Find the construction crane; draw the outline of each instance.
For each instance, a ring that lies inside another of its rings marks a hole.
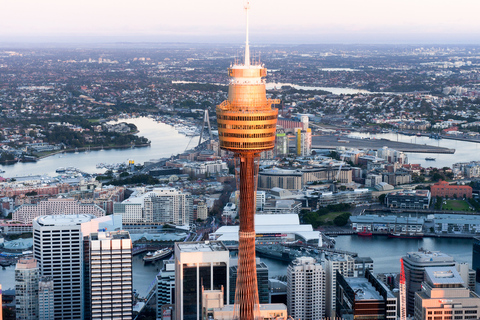
[[[401,264],[401,268],[399,285],[400,301],[400,320],[406,320],[406,287],[405,274],[404,267],[403,258],[400,259]]]

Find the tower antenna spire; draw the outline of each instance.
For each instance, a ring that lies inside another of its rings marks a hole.
[[[250,5],[249,1],[247,1],[244,7],[246,11],[246,35],[245,54],[245,58],[244,65],[246,66],[250,66],[250,58],[249,39],[249,13]]]

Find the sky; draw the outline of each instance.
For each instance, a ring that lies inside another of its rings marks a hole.
[[[245,23],[244,0],[107,0],[0,0],[0,42],[100,42],[104,41],[153,42],[231,43],[241,43],[244,37]],[[480,0],[324,0],[251,0],[250,21],[250,34],[252,43],[363,43],[457,43],[480,44]]]

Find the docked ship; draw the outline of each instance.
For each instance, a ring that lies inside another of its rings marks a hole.
[[[437,158],[427,157],[424,159],[427,161],[435,161],[436,159]]]
[[[173,252],[172,248],[165,248],[155,251],[154,253],[150,252],[147,253],[143,258],[143,259],[145,263],[149,262],[153,262],[164,258],[168,256]]]
[[[413,232],[415,233],[407,232],[391,232],[387,234],[389,238],[393,238],[412,239],[421,239],[425,236],[424,235],[423,233]]]
[[[358,232],[357,233],[358,236],[365,237],[370,237],[372,236],[372,232],[368,231],[365,227],[362,231]]]

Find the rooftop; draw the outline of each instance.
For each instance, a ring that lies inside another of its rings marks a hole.
[[[37,223],[41,226],[45,226],[72,225],[79,225],[83,223],[88,222],[91,220],[96,218],[95,216],[87,214],[77,214],[75,215],[51,215],[41,216],[35,219]]]
[[[180,251],[181,252],[207,252],[224,251],[228,251],[228,250],[221,241],[204,241],[200,242],[177,242],[176,245]]]
[[[130,236],[128,231],[117,231],[113,232],[105,232],[91,233],[90,236],[91,240],[103,240],[122,239],[130,239]]]
[[[425,272],[427,281],[435,285],[442,285],[449,284],[447,285],[458,284],[465,284],[455,267],[426,267]]]
[[[345,278],[345,280],[349,285],[355,293],[355,300],[383,300],[383,297],[379,293],[366,278],[356,277],[351,278]]]
[[[403,256],[404,260],[420,263],[437,262],[454,262],[454,258],[444,253],[437,251],[431,251],[421,250],[423,251],[413,252],[408,252],[406,256]]]

